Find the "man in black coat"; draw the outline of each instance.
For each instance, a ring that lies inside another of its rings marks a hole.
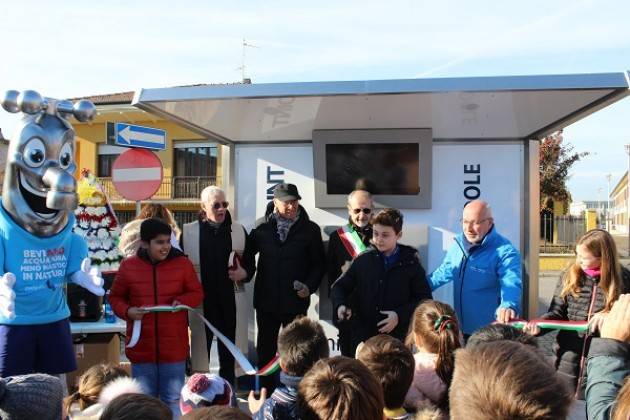
[[[348,223],[331,233],[329,237],[327,261],[327,272],[329,284],[332,285],[337,278],[348,269],[352,260],[369,247],[372,236],[372,228],[370,224],[373,208],[373,201],[370,193],[363,190],[355,190],[348,195],[347,207],[349,216]],[[355,357],[352,351],[351,338],[352,320],[339,323],[337,316],[333,313],[333,324],[339,329],[338,346],[341,354],[348,357]],[[349,304],[351,308],[354,306],[349,298]]]
[[[214,185],[203,189],[201,196],[202,211],[198,221],[184,225],[184,231],[182,245],[199,273],[204,292],[203,311],[205,317],[224,335],[233,342],[235,341],[237,318],[236,314],[235,291],[241,291],[241,284],[252,279],[248,272],[254,272],[253,257],[242,255],[240,261],[238,257],[232,268],[228,267],[230,254],[234,251],[242,254],[246,246],[247,236],[243,226],[232,221],[224,191]],[[213,333],[207,328],[190,323],[193,331],[192,365],[193,371],[207,371],[210,351],[213,340]],[[235,385],[234,358],[227,348],[219,341],[218,350],[220,365],[220,376]],[[195,341],[206,338],[203,347],[197,346]],[[207,351],[207,358],[203,355],[197,354],[200,348]],[[234,238],[241,244],[233,243]],[[243,266],[238,262],[243,261]],[[203,333],[205,328],[205,338]]]
[[[423,300],[432,298],[431,290],[426,280],[425,271],[420,262],[418,254],[414,248],[397,243],[402,234],[402,215],[397,209],[383,209],[372,220],[374,247],[358,256],[349,267],[332,286],[331,296],[338,318],[341,322],[354,318],[352,340],[352,351],[362,341],[380,333],[389,334],[404,341],[415,307]],[[352,309],[348,306],[348,298],[353,292],[356,296],[356,308]]]
[[[257,342],[258,367],[264,366],[276,355],[278,334],[281,326],[286,326],[299,315],[305,315],[310,304],[310,295],[317,291],[325,271],[325,256],[320,227],[309,219],[307,212],[298,204],[301,198],[295,185],[283,183],[276,186],[273,200],[268,207],[264,219],[251,231],[247,255],[259,254],[256,278],[254,286],[254,307],[257,312],[256,316],[258,329]],[[275,387],[275,377],[261,377],[261,385],[267,388],[269,394]]]

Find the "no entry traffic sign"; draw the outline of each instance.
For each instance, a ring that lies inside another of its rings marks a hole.
[[[112,177],[113,183],[118,192],[126,199],[136,201],[145,200],[151,198],[159,188],[161,184],[163,175],[163,168],[160,160],[153,152],[143,149],[131,149],[121,154],[115,161],[112,168]]]

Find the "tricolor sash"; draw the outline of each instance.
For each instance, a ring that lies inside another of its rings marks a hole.
[[[340,227],[337,231],[342,243],[351,257],[352,259],[356,258],[359,254],[367,249],[366,245],[365,245],[356,231],[352,227],[350,224]]]

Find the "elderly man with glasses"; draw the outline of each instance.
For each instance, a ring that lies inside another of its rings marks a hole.
[[[224,191],[215,186],[208,186],[201,192],[201,210],[199,220],[192,223],[185,224],[182,245],[185,252],[190,258],[199,274],[204,290],[203,312],[205,317],[223,334],[234,343],[236,335],[236,301],[235,294],[243,291],[242,283],[250,280],[254,271],[253,258],[243,255],[246,248],[247,236],[244,226],[232,221]],[[192,345],[192,371],[207,371],[210,351],[214,335],[196,317],[191,317]],[[218,348],[220,367],[219,375],[232,384],[235,382],[234,358],[226,347],[219,341]]]
[[[464,207],[462,221],[463,232],[454,238],[455,242],[448,251],[442,263],[428,278],[432,291],[452,281],[454,282],[454,301],[462,332],[466,338],[479,328],[495,321],[505,323],[521,314],[522,283],[521,278],[521,257],[519,251],[504,237],[498,233],[494,223],[490,206],[483,200],[473,200]]]
[[[329,286],[347,269],[354,258],[369,247],[372,236],[372,229],[370,222],[373,212],[373,201],[370,193],[363,190],[354,190],[348,196],[347,206],[348,212],[348,223],[330,234],[328,246],[327,271]],[[339,323],[337,315],[333,313],[332,320],[339,330],[338,347],[343,356],[354,357],[351,340],[352,320]]]

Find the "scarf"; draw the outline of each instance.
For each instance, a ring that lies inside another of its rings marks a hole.
[[[295,223],[298,219],[300,215],[299,209],[295,219],[289,219],[283,218],[280,214],[275,212],[272,214],[277,224],[277,231],[279,238],[281,242],[285,242],[288,235],[290,229]]]
[[[583,272],[588,276],[592,278],[597,277],[599,277],[601,273],[600,267],[595,267],[597,268],[584,269]]]

